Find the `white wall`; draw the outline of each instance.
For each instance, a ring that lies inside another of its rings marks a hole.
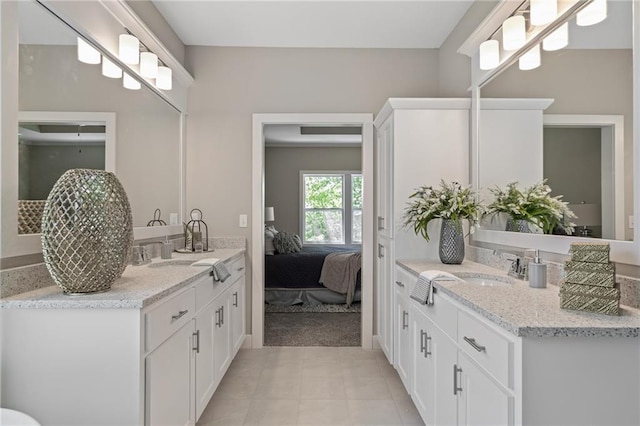
[[[251,150],[253,113],[376,113],[388,97],[436,97],[438,84],[437,51],[417,49],[314,49],[228,48],[187,46],[186,67],[192,71],[195,81],[189,91],[187,149],[187,209],[195,207],[201,208],[214,236],[245,236],[251,246],[251,228],[238,228],[238,214],[251,214]]]
[[[267,147],[265,151],[265,206],[274,206],[275,220],[272,224],[276,229],[301,235],[300,222],[300,185],[299,174],[301,170],[308,171],[361,171],[362,150],[360,147]]]

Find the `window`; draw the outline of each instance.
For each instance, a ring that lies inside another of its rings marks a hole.
[[[362,244],[362,176],[360,172],[301,172],[302,203],[301,209],[303,244]]]

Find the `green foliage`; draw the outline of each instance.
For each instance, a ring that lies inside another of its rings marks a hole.
[[[335,176],[305,176],[304,182],[305,186],[305,208],[313,208],[317,209],[324,208],[342,208],[343,198],[343,177],[339,175]]]
[[[355,209],[362,209],[362,184],[363,182],[362,175],[352,175],[352,207]]]

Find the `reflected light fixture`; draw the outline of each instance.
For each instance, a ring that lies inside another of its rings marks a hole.
[[[103,76],[110,78],[121,78],[123,73],[119,67],[106,57],[104,57],[102,64],[102,72]]]
[[[553,21],[557,16],[558,11],[557,4],[557,0],[530,0],[530,20],[531,24],[535,26],[539,26],[547,24]]]
[[[135,36],[128,34],[121,34],[119,37],[119,51],[118,55],[120,60],[126,64],[135,65],[139,63],[140,57],[139,51],[140,49],[140,45],[139,41]]]
[[[81,37],[77,37],[77,56],[79,61],[84,63],[91,64],[99,64],[101,61],[101,53],[88,43]]]
[[[139,90],[141,87],[141,83],[126,73],[124,73],[123,76],[123,87],[124,87],[131,90]]]
[[[543,50],[548,51],[553,51],[561,49],[568,45],[569,33],[569,25],[567,21],[563,24],[545,38],[542,44]]]
[[[169,67],[163,66],[158,66],[158,74],[156,80],[156,88],[163,90],[172,90],[172,71]]]
[[[479,65],[481,70],[488,70],[496,68],[499,64],[500,60],[499,53],[499,42],[496,40],[488,40],[480,44],[479,49]]]
[[[541,61],[540,52],[540,46],[541,45],[537,44],[519,58],[519,70],[531,70],[536,68],[540,66]]]
[[[523,16],[512,16],[504,21],[502,28],[503,46],[504,50],[511,51],[521,48],[526,42],[525,19]]]
[[[606,19],[607,15],[607,0],[595,0],[577,13],[576,22],[577,26],[588,26],[596,24]]]
[[[142,77],[154,79],[158,77],[158,59],[157,55],[151,52],[142,52],[140,55],[140,73]]]

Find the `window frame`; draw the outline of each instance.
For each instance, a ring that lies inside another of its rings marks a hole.
[[[333,170],[329,171],[321,170],[301,170],[299,173],[299,187],[300,197],[299,201],[300,223],[300,236],[304,245],[361,245],[363,242],[355,243],[352,240],[353,223],[352,225],[353,212],[352,181],[354,174],[363,178],[362,171],[354,170]],[[305,176],[329,177],[338,176],[342,178],[342,208],[306,208]],[[340,211],[342,214],[342,242],[321,242],[307,241],[305,235],[306,211]],[[356,210],[362,211],[362,207]]]

